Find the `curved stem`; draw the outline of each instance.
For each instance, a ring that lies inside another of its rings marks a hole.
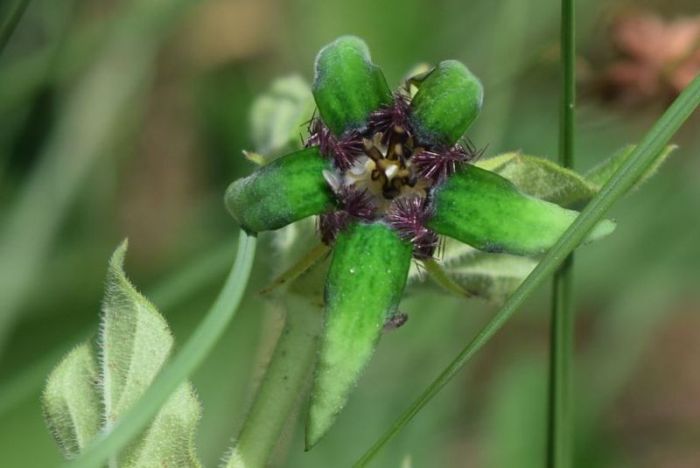
[[[573,253],[565,259],[559,270],[555,273],[552,284],[551,318],[550,325],[550,351],[547,445],[547,467],[552,468],[568,468],[572,461],[573,424],[572,415],[573,370],[572,369],[575,323],[572,293],[573,289],[574,264]],[[574,0],[561,0],[561,35],[562,91],[560,117],[559,164],[567,168],[572,168],[574,164],[575,73],[575,9]]]
[[[225,468],[240,468],[265,466],[293,409],[298,402],[305,387],[316,355],[318,337],[321,329],[322,319],[321,310],[298,298],[289,298],[285,301],[288,307],[285,326],[279,338],[258,393],[237,440],[225,464]]]
[[[622,165],[544,257],[537,266],[509,298],[493,318],[460,352],[454,359],[414,402],[356,463],[355,466],[366,466],[381,449],[387,443],[403,429],[413,418],[464,366],[468,361],[505,323],[526,300],[563,262],[567,255],[574,250],[615,202],[631,188],[645,173],[670,139],[700,103],[700,75],[693,81],[674,102],[634,150],[627,162]]]
[[[162,370],[140,399],[121,419],[116,422],[110,432],[102,435],[93,442],[74,460],[65,464],[65,468],[92,467],[101,467],[108,458],[118,452],[146,427],[173,392],[205,359],[232,319],[242,298],[252,267],[255,251],[256,239],[241,231],[236,260],[229,275],[217,299],[192,335],[179,352]]]

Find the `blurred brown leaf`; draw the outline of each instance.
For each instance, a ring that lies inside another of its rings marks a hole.
[[[648,12],[623,14],[614,22],[611,33],[613,45],[620,55],[619,59],[609,66],[603,75],[603,87],[606,95],[624,101],[644,101],[661,97],[674,97],[700,72],[700,16],[690,17],[682,17],[672,20],[665,20],[657,14]]]

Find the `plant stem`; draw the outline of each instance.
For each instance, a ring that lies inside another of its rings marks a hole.
[[[234,447],[225,465],[228,468],[240,468],[265,466],[294,407],[298,403],[309,376],[316,355],[318,338],[322,324],[321,311],[300,298],[289,297],[285,301],[287,309],[285,326],[280,336],[253,405],[247,417]]]
[[[312,249],[297,262],[288,269],[275,278],[272,283],[260,291],[260,295],[265,295],[286,284],[292,283],[311,268],[330,252],[330,247],[322,243]]]
[[[567,255],[575,249],[615,202],[631,188],[649,169],[670,139],[700,103],[700,75],[691,82],[635,148],[627,161],[620,167],[542,259],[537,266],[509,298],[498,312],[460,352],[453,360],[414,402],[356,463],[355,466],[366,466],[382,447],[401,431],[413,418],[464,366],[468,361],[505,323],[525,301],[564,261]]]
[[[472,294],[451,278],[441,265],[433,259],[431,258],[422,261],[423,265],[433,281],[439,286],[455,295],[459,297],[472,297]]]
[[[252,267],[255,251],[256,239],[241,231],[236,260],[228,277],[218,297],[201,322],[179,352],[160,372],[151,385],[137,402],[114,425],[111,431],[98,437],[74,460],[65,464],[66,468],[82,468],[102,466],[109,457],[117,453],[146,427],[173,392],[205,359],[232,319],[242,298]]]
[[[547,445],[547,467],[552,468],[567,468],[571,467],[573,433],[572,406],[573,354],[575,330],[575,320],[572,293],[573,288],[574,262],[572,253],[564,261],[559,269],[554,275],[552,287],[550,330],[550,351]],[[560,118],[559,164],[567,168],[572,168],[574,163],[575,80],[575,0],[561,0],[561,46],[562,80]]]
[[[6,19],[2,23],[0,27],[0,54],[3,51],[16,28],[26,9],[30,2],[30,0],[17,0],[12,6]]]

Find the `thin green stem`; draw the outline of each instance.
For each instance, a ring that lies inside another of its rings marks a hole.
[[[431,258],[422,261],[423,265],[433,281],[442,288],[460,297],[472,297],[472,294],[466,290],[454,280],[453,280],[440,264]]]
[[[329,253],[330,249],[327,245],[321,243],[312,249],[297,262],[288,269],[275,278],[272,283],[260,291],[260,294],[265,295],[286,284],[292,283],[311,268]]]
[[[85,449],[76,459],[67,463],[64,467],[79,468],[98,467],[103,465],[110,457],[117,453],[145,428],[173,392],[205,359],[232,319],[243,296],[253,263],[256,241],[254,237],[249,236],[241,231],[236,260],[228,277],[218,297],[199,325],[177,355],[162,370],[137,403],[118,421],[114,425],[111,431],[100,436]]]
[[[547,446],[547,467],[552,468],[567,468],[571,466],[572,458],[573,424],[572,367],[575,330],[575,323],[572,293],[574,280],[574,261],[572,253],[566,259],[553,277],[552,290],[550,330],[550,352]],[[576,99],[575,90],[575,62],[576,58],[575,39],[575,0],[561,0],[561,46],[562,80],[560,117],[559,164],[570,169],[574,166],[575,108]]]
[[[25,11],[31,0],[17,0],[12,6],[7,17],[0,26],[0,54],[3,51],[10,39]]]
[[[493,318],[460,352],[454,359],[414,402],[356,463],[355,466],[365,466],[381,449],[387,443],[402,430],[418,413],[464,366],[473,355],[493,336],[536,289],[563,263],[565,259],[581,242],[615,202],[631,188],[645,173],[670,139],[700,103],[700,77],[696,77],[656,123],[634,150],[627,162],[621,166],[543,258]]]
[[[285,326],[279,338],[262,383],[234,447],[224,466],[228,468],[240,468],[265,466],[296,404],[300,402],[300,397],[307,383],[316,354],[318,337],[321,329],[322,319],[321,311],[301,298],[288,297],[285,301],[287,309]]]

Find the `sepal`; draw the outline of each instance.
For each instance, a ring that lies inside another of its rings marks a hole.
[[[323,48],[317,56],[312,91],[321,117],[326,126],[337,136],[349,130],[357,130],[365,127],[372,112],[392,103],[392,94],[380,69],[372,63],[368,47],[362,39],[352,36],[343,36]]]
[[[309,216],[326,212],[334,207],[335,199],[323,176],[323,170],[331,170],[331,163],[320,154],[318,148],[311,147],[281,157],[257,170],[247,177],[234,181],[228,188],[225,195],[225,203],[228,210],[245,231],[252,233],[277,229]]]
[[[394,316],[405,286],[412,256],[412,245],[401,239],[393,229],[384,223],[355,223],[337,236],[326,284],[325,293],[326,310],[324,330],[307,420],[306,435],[306,448],[311,448],[326,433],[345,404],[349,394],[372,355],[387,320]]]

